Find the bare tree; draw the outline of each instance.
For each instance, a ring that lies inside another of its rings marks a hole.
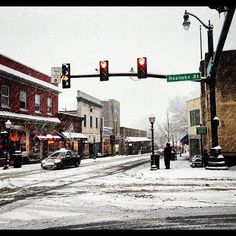
[[[157,140],[162,142],[158,144],[161,146],[164,146],[165,143],[170,141],[174,134],[175,129],[176,129],[175,125],[170,116],[170,113],[168,112],[166,112],[166,120],[161,124],[157,123],[158,130],[157,133],[156,137],[159,139]],[[164,144],[163,142],[164,140]]]
[[[168,112],[167,110],[166,116],[166,120],[161,124],[157,123],[158,130],[157,130],[155,135],[158,145],[164,147],[165,143],[171,141],[173,146],[177,146],[179,140],[183,137],[186,132],[187,120],[187,113],[186,102],[188,99],[188,97],[180,97],[176,96],[175,98],[169,101]]]

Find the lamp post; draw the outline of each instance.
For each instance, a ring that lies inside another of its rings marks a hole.
[[[211,151],[215,150],[215,149],[218,145],[218,133],[217,126],[218,126],[214,119],[216,116],[216,101],[215,86],[216,84],[215,77],[212,77],[210,73],[207,76],[207,82],[209,83],[210,95],[210,114],[211,128],[211,132],[212,146]],[[189,15],[190,15],[196,18],[208,31],[207,30],[208,40],[208,52],[209,62],[214,60],[213,59],[214,55],[213,36],[213,26],[210,22],[210,19],[208,25],[204,24],[198,17],[191,13],[187,12],[187,10],[185,10],[183,26],[185,30],[188,30],[190,26]]]
[[[3,168],[3,169],[7,169],[9,166],[9,144],[10,132],[11,126],[12,124],[10,120],[8,120],[5,122],[5,126],[7,131],[7,140],[6,151],[6,155],[5,164]]]
[[[152,115],[149,117],[149,121],[151,124],[151,137],[152,143],[151,150],[152,148],[151,157],[151,170],[156,170],[157,168],[155,164],[154,149],[154,130],[153,125],[155,121],[155,117],[156,116]]]

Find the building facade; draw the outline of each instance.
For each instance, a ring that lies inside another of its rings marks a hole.
[[[61,122],[61,123],[57,125],[57,129],[63,140],[63,147],[69,148],[70,149],[79,154],[82,158],[87,155],[85,147],[87,141],[87,137],[82,133],[82,123],[84,118],[77,115],[77,111],[59,111],[58,113],[58,117]]]
[[[48,140],[58,140],[61,138],[55,134],[57,125],[61,121],[57,118],[58,106],[58,97],[60,90],[57,85],[51,83],[51,77],[44,74],[18,62],[5,56],[0,54],[0,93],[1,98],[0,117],[0,128],[1,132],[0,141],[0,159],[3,158],[6,151],[6,139],[9,139],[9,145],[8,150],[14,147],[22,152],[26,156],[33,158],[38,158],[42,157],[43,149],[39,145],[38,139],[43,136]],[[12,125],[6,137],[6,130],[5,123],[9,119]],[[48,147],[46,142],[44,149],[46,150]]]
[[[107,99],[109,100],[105,100],[101,101],[103,106],[102,109],[103,124],[105,128],[104,127],[103,134],[103,139],[102,137],[103,143],[103,150],[106,155],[110,153],[112,155],[118,154],[120,151],[120,102],[114,99]]]
[[[100,100],[86,93],[79,90],[77,92],[77,113],[79,117],[83,117],[82,132],[83,134],[87,136],[88,148],[88,152],[90,157],[94,156],[97,152],[101,152],[101,120],[102,104]],[[86,154],[85,157],[89,157]]]
[[[120,143],[120,154],[123,155],[131,155],[141,153],[146,153],[151,152],[151,139],[147,138],[147,131],[136,129],[124,127],[121,127],[120,130],[120,136],[121,134]]]
[[[197,127],[200,127],[202,123],[202,118],[201,120],[202,115],[201,110],[201,100],[200,98],[196,98],[186,102],[187,109],[188,115],[187,114],[188,133],[188,138],[189,150],[190,160],[194,155],[198,155],[201,154],[201,135],[197,134]]]
[[[228,162],[232,164],[236,164],[236,121],[235,117],[236,105],[236,50],[231,50],[227,51],[222,52],[216,77],[216,112],[217,116],[220,120],[218,128],[218,143],[222,149],[222,153]],[[207,126],[208,132],[203,142],[204,149],[210,150],[211,146],[211,135],[210,112],[210,93],[208,84],[202,80],[201,85],[201,105],[202,109],[203,125]],[[201,64],[200,68],[202,75],[207,76],[207,67],[209,59],[206,53],[205,60]]]

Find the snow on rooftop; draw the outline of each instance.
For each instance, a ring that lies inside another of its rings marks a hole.
[[[3,117],[14,118],[29,120],[38,121],[42,121],[56,123],[60,123],[60,120],[58,118],[54,117],[37,116],[35,116],[24,114],[16,113],[5,111],[0,111],[0,118],[1,116]]]
[[[148,141],[152,141],[146,137],[127,137],[125,140],[125,142],[139,142]]]
[[[27,75],[23,73],[8,67],[0,64],[0,70],[4,71],[10,74],[12,74],[16,76],[20,77],[30,82],[32,82],[42,86],[46,87],[59,93],[61,92],[61,89],[54,85],[38,79],[31,76]]]

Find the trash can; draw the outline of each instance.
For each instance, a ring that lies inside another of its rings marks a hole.
[[[159,169],[159,161],[160,155],[156,154],[152,155],[151,156],[151,168],[154,169],[155,168]]]
[[[155,153],[154,158],[155,164],[157,168],[158,170],[159,168],[159,161],[160,155],[156,154]]]
[[[13,167],[16,168],[20,168],[22,165],[22,154],[20,150],[16,150],[13,154]]]

